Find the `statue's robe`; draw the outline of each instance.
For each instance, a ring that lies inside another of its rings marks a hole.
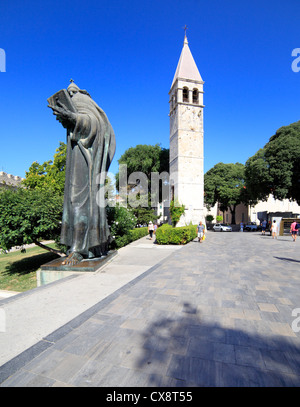
[[[110,238],[110,234],[106,216],[105,201],[105,180],[107,172],[114,155],[116,146],[114,132],[104,112],[88,95],[78,92],[71,98],[76,110],[76,122],[74,128],[67,130],[67,156],[63,214],[61,234],[61,243],[68,247],[68,253],[75,252],[82,254],[84,258],[98,257],[105,253]]]

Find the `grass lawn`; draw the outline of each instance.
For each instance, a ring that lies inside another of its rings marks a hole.
[[[56,254],[47,251],[37,246],[32,248],[26,249],[26,253],[21,253],[21,250],[5,254],[0,254],[0,289],[21,292],[29,290],[37,287],[36,272],[42,264],[44,264],[58,257]],[[54,248],[56,247],[54,243],[48,245]]]

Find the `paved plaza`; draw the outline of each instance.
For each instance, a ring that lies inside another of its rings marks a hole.
[[[300,289],[300,240],[294,243],[289,235],[274,240],[269,235],[263,236],[257,232],[209,233],[202,244],[195,241],[183,247],[159,247],[146,237],[125,248],[99,273],[71,278],[39,288],[26,295],[16,296],[0,301],[0,310],[21,314],[26,300],[33,299],[30,316],[32,323],[24,321],[21,327],[8,327],[16,341],[24,342],[25,350],[12,345],[9,332],[2,332],[0,379],[2,387],[58,387],[63,386],[86,387],[140,387],[165,386],[170,387],[223,386],[300,386],[300,331],[300,317]],[[34,326],[33,320],[40,318],[36,314],[42,297],[45,304],[43,315],[44,325]],[[53,310],[56,301],[51,292],[56,294],[59,312]],[[114,282],[108,290],[105,278]],[[122,276],[131,270],[133,274],[126,279]],[[29,335],[35,329],[33,340]],[[106,292],[101,298],[101,288]]]

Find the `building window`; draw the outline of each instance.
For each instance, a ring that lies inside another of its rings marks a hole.
[[[198,104],[199,102],[199,94],[198,89],[194,89],[193,92],[193,102],[194,104]]]
[[[189,89],[186,87],[184,87],[183,90],[183,102],[189,102]]]

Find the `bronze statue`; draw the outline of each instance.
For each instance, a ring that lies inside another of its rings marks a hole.
[[[69,87],[58,92],[48,99],[49,105],[56,117],[67,130],[67,156],[63,214],[61,234],[61,243],[68,246],[67,257],[62,264],[71,266],[79,263],[82,259],[98,257],[106,254],[110,240],[110,233],[106,217],[105,200],[105,181],[107,172],[114,155],[116,146],[114,132],[105,113],[92,99],[88,92],[80,89],[72,80]]]

